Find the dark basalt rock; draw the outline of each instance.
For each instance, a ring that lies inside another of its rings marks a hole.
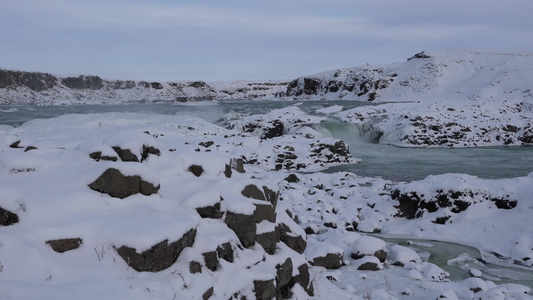
[[[272,280],[254,280],[254,289],[253,289],[255,296],[257,300],[269,300],[274,298],[276,294],[276,287],[274,283],[274,282],[273,278]]]
[[[10,211],[6,210],[1,207],[0,208],[0,225],[3,226],[7,226],[12,225],[16,223],[18,223],[19,219],[18,215]]]
[[[111,148],[115,151],[122,161],[127,162],[139,162],[139,158],[134,154],[132,152],[130,149],[123,149],[119,147],[113,147]]]
[[[17,141],[16,141],[10,144],[9,147],[12,148],[25,148],[21,146],[20,145],[21,141],[19,140]]]
[[[52,249],[56,252],[61,253],[63,253],[67,251],[74,250],[79,248],[83,242],[82,243],[82,239],[78,238],[68,238],[66,239],[50,240],[45,243],[49,245],[50,245]]]
[[[288,247],[297,252],[301,254],[305,251],[307,244],[306,240],[301,236],[294,236],[290,235],[291,231],[290,227],[283,223],[279,223],[280,233],[280,240],[285,243]]]
[[[216,251],[212,251],[204,253],[203,254],[205,265],[208,269],[212,271],[216,271],[218,263],[218,256]]]
[[[226,225],[232,230],[233,230],[239,239],[239,240],[244,247],[249,248],[253,246],[255,242],[256,234],[256,224],[254,215],[247,215],[230,212],[227,212],[225,220]]]
[[[211,287],[202,294],[202,298],[203,300],[207,300],[213,295],[214,291],[214,287]]]
[[[201,176],[201,175],[204,171],[203,167],[201,165],[197,165],[193,164],[194,165],[189,166],[188,171],[192,173],[197,177]]]
[[[220,219],[223,215],[223,213],[220,209],[220,202],[218,202],[213,205],[199,208],[196,208],[196,210],[201,217],[204,218]]]
[[[275,222],[276,218],[275,211],[273,207],[270,203],[265,201],[264,203],[252,203],[254,204],[256,208],[254,212],[255,219],[256,223],[259,223],[265,220],[269,221],[270,222]]]
[[[180,239],[169,244],[167,239],[153,246],[148,250],[138,254],[135,249],[127,246],[121,246],[120,248],[116,249],[118,253],[126,262],[132,268],[140,272],[146,271],[153,272],[157,272],[166,269],[175,263],[184,248],[192,246],[196,236],[196,229],[194,228],[185,233]]]
[[[258,234],[256,236],[256,242],[260,244],[264,249],[266,253],[271,254],[271,255],[275,253],[277,243],[280,241],[280,236],[279,229],[276,227],[275,231]]]
[[[239,173],[245,173],[244,164],[244,162],[242,158],[238,158],[236,159],[231,159],[230,162],[231,167]]]
[[[342,254],[338,253],[329,253],[325,255],[327,256],[319,257],[315,257],[311,263],[314,266],[319,266],[323,267],[327,269],[337,269],[344,265],[343,257]]]
[[[380,270],[379,266],[375,263],[371,262],[366,262],[362,264],[356,269],[361,270],[374,271],[378,271]]]
[[[34,146],[29,146],[25,148],[24,152],[27,152],[32,150],[36,150],[38,148]]]
[[[496,206],[500,209],[511,209],[516,207],[517,206],[517,202],[516,200],[498,199],[493,199],[493,202],[494,200]]]
[[[371,255],[377,258],[382,262],[384,262],[387,256],[387,251],[382,249],[383,250],[379,250]],[[357,259],[355,260],[360,259],[368,255],[364,254],[362,254],[358,252],[356,253],[352,253],[350,258]]]
[[[100,155],[103,153],[101,151],[97,151],[89,154],[89,157],[97,161],[103,160],[106,161],[111,161],[115,162],[119,159],[117,157],[111,156],[104,156]]]
[[[310,296],[314,296],[314,289],[312,281],[310,280],[309,267],[307,264],[303,264],[298,267],[299,274],[295,276],[290,280],[289,285],[292,288],[296,283],[303,287],[303,288],[307,293]]]
[[[291,259],[287,258],[284,263],[276,265],[276,271],[277,269],[276,278],[276,284],[278,288],[287,285],[290,281],[292,277],[293,269],[293,263]]]
[[[191,261],[189,264],[189,271],[191,274],[200,273],[202,272],[202,267],[201,263],[200,263],[196,261]]]
[[[230,242],[227,242],[217,247],[217,253],[218,257],[227,261],[228,262],[232,263],[234,260],[234,251],[232,246]]]
[[[145,181],[138,175],[132,176],[125,176],[118,170],[113,168],[109,168],[97,179],[88,186],[92,189],[99,192],[108,194],[113,197],[123,199],[129,196],[139,193],[148,196],[155,193],[160,189],[160,185],[154,186],[152,183]]]
[[[415,192],[402,192],[397,189],[391,192],[391,198],[399,201],[396,207],[399,211],[396,217],[404,217],[408,219],[412,219],[422,217],[424,211],[434,212],[442,208],[447,208],[454,213],[459,213],[468,209],[472,203],[479,201],[492,201],[500,209],[514,209],[517,205],[517,201],[508,199],[509,195],[501,198],[491,198],[491,196],[481,191],[472,191],[467,189],[462,191],[458,191],[448,190],[449,191],[437,190],[437,195],[431,198],[426,198],[422,195],[420,196]],[[433,223],[441,224],[445,224],[450,217],[446,216],[437,218]]]
[[[277,192],[274,191],[265,186],[262,187],[262,190],[257,187],[258,186],[252,185],[247,185],[241,192],[242,195],[248,198],[250,198],[258,200],[263,200],[267,201],[271,203],[274,210],[275,210],[279,196],[279,191]]]
[[[158,148],[152,147],[154,146],[143,145],[142,148],[141,158],[141,162],[145,161],[148,157],[149,155],[153,155],[160,156],[161,152]]]
[[[247,185],[241,192],[242,195],[248,198],[250,198],[258,200],[266,200],[264,193],[255,185]]]
[[[300,181],[296,174],[291,174],[284,179],[284,180],[290,183],[296,183]]]

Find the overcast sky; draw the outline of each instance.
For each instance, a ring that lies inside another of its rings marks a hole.
[[[404,61],[421,50],[437,50],[451,48],[533,50],[533,0],[372,0],[294,0],[251,0],[175,1],[163,0],[0,0],[0,68],[46,72],[65,75],[90,74],[112,79],[157,80],[161,81],[194,80],[216,81],[223,80],[236,80],[287,79],[343,67]]]

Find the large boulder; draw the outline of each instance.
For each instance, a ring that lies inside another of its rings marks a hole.
[[[128,246],[122,246],[116,249],[118,253],[126,262],[132,268],[140,272],[144,271],[157,272],[166,269],[175,263],[183,249],[187,247],[191,247],[193,245],[196,235],[196,230],[195,228],[188,231],[179,239],[171,243],[165,240],[153,246],[149,249],[139,254],[135,249]]]
[[[129,176],[124,175],[117,169],[113,168],[109,168],[97,179],[88,186],[92,189],[99,192],[108,194],[113,197],[123,199],[129,196],[140,193],[147,196],[158,192],[160,185],[157,186],[150,182],[143,180],[139,175]]]

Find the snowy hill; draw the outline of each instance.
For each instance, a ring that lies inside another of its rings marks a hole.
[[[509,52],[466,50],[453,49],[433,52],[422,52],[408,58],[406,62],[395,63],[379,66],[362,66],[335,70],[298,78],[289,83],[286,96],[304,100],[338,99],[368,101],[421,101],[467,99],[471,100],[497,98],[508,100],[519,100],[532,99],[531,82],[527,79],[533,77],[533,52]]]

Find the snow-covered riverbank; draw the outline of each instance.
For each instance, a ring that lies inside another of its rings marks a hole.
[[[343,172],[330,174],[316,172],[332,166],[356,162],[340,142],[313,129],[322,118],[305,114],[295,106],[268,114],[227,119],[230,130],[191,116],[131,113],[71,114],[44,120],[34,120],[16,128],[5,126],[0,129],[0,160],[2,223],[0,230],[0,290],[5,299],[78,297],[92,299],[96,297],[177,299],[207,296],[217,299],[246,296],[266,299],[270,297],[357,299],[505,299],[531,299],[526,286],[514,284],[498,285],[498,279],[473,270],[471,279],[450,282],[446,271],[412,250],[369,237],[372,233],[397,234],[420,238],[454,241],[479,248],[488,260],[504,259],[530,268],[533,256],[533,229],[528,221],[533,206],[531,199],[533,176],[486,181],[472,176],[447,174],[408,183],[400,183]],[[170,245],[179,240],[184,246],[173,259],[163,259],[163,269],[152,269],[147,261],[135,264],[138,255],[155,260],[153,252],[165,257],[169,250],[159,244],[165,241]],[[139,179],[138,193],[113,190],[115,185]],[[57,240],[69,250],[58,254],[53,246]],[[110,174],[119,182],[97,185],[109,179]],[[235,216],[241,216],[242,223],[235,223]],[[320,112],[330,113],[336,109],[332,107]],[[134,154],[139,162],[129,160]]]

